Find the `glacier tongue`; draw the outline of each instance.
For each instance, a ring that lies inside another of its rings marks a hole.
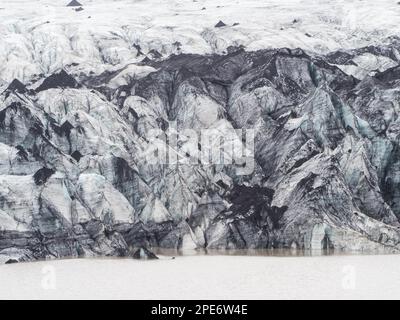
[[[310,1],[300,7],[291,1],[272,1],[269,5],[256,1],[240,1],[219,6],[209,0],[175,1],[176,7],[153,1],[100,1],[85,3],[85,10],[77,12],[58,2],[40,0],[35,7],[24,0],[6,1],[0,13],[0,60],[5,62],[0,67],[0,262],[101,255],[128,256],[133,248],[162,247],[179,249],[292,248],[307,250],[375,250],[391,252],[400,250],[400,168],[399,139],[400,85],[399,60],[400,40],[392,35],[399,27],[383,16],[396,18],[393,2],[384,0],[378,11],[371,15],[369,1],[357,6],[352,1],[336,5],[332,2]],[[200,157],[215,147],[221,147],[221,153]],[[46,15],[37,15],[45,8],[49,9]],[[358,16],[368,17],[368,25]],[[225,25],[214,27],[220,19]],[[254,19],[245,18],[251,12]]]

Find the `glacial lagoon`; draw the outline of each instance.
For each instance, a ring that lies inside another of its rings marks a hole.
[[[243,252],[232,252],[228,255],[215,252],[204,254],[198,253],[179,255],[163,252],[159,260],[140,261],[131,259],[73,259],[12,264],[0,266],[0,299],[39,299],[206,299],[400,299],[400,255],[364,255],[336,254],[330,255],[294,254],[289,252],[272,255],[262,251],[257,255],[247,255]]]

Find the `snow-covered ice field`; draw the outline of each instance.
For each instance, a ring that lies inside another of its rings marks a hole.
[[[164,56],[179,52],[204,54],[224,52],[229,46],[243,45],[249,50],[285,47],[295,48],[300,47],[311,52],[324,53],[340,49],[356,48],[382,42],[386,37],[399,35],[400,7],[395,0],[306,0],[238,0],[234,1],[218,0],[94,0],[81,0],[84,10],[79,12],[65,6],[70,0],[0,0],[0,62],[0,79],[9,82],[16,78],[27,80],[39,73],[49,74],[70,63],[80,63],[78,71],[100,73],[111,68],[111,64],[116,68],[140,61],[143,57],[138,59],[134,44],[139,45],[145,54],[154,49]],[[213,27],[221,20],[227,25],[223,28]]]
[[[103,259],[66,260],[49,262],[26,263],[0,266],[0,299],[20,298],[25,299],[199,299],[384,299],[400,299],[400,255],[363,256],[286,257],[240,256],[185,256],[172,259],[166,257],[156,261],[146,261]]]

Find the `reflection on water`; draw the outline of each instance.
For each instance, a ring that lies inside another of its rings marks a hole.
[[[331,249],[317,250],[309,250],[287,249],[215,249],[182,250],[173,249],[157,248],[150,249],[157,255],[170,256],[189,256],[204,255],[219,256],[223,255],[232,256],[265,256],[288,257],[322,256],[343,255],[356,255],[375,254],[379,254],[379,252],[357,252],[352,251],[350,252],[340,251]]]

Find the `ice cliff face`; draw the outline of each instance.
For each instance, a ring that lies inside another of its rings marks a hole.
[[[218,45],[218,53],[206,52],[199,54],[146,49],[127,38],[124,58],[113,60],[105,52],[116,52],[109,42],[93,41],[108,29],[98,31],[83,45],[82,39],[66,44],[69,49],[52,51],[52,43],[58,46],[71,25],[57,26],[50,35],[44,36],[42,24],[30,32],[29,38],[33,47],[25,64],[15,63],[28,38],[25,29],[32,21],[19,20],[12,28],[6,22],[0,26],[8,31],[0,44],[0,55],[4,62],[0,74],[0,171],[0,262],[17,261],[70,256],[127,255],[131,247],[160,247],[182,249],[209,248],[283,248],[329,250],[380,250],[385,252],[400,251],[400,149],[399,145],[400,81],[400,40],[392,36],[378,43],[338,50],[266,49],[253,51],[244,46]],[[208,161],[197,156],[216,145],[222,145],[223,162]],[[243,157],[234,157],[227,151],[233,145]],[[205,132],[213,133],[206,140],[201,134]],[[119,46],[121,39],[115,34],[114,39]],[[10,40],[15,41],[14,52],[10,46]]]

